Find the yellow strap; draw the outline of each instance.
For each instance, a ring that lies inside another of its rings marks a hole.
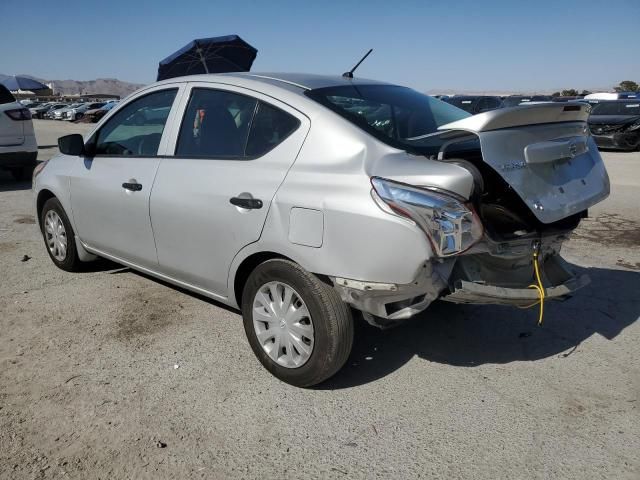
[[[539,296],[539,300],[529,305],[520,307],[519,308],[525,309],[530,308],[536,305],[540,305],[539,314],[538,324],[540,327],[543,323],[544,308],[545,292],[544,287],[542,283],[540,274],[539,269],[538,256],[538,252],[534,250],[533,257],[533,261],[535,274],[536,284],[529,285],[528,288],[533,288],[537,290]]]
[[[538,291],[539,297],[539,301],[532,305],[538,304],[540,305],[539,314],[538,324],[540,327],[543,323],[544,308],[545,292],[544,287],[542,283],[539,270],[538,257],[538,252],[536,251],[533,255],[533,261],[535,273],[537,284],[529,285],[529,288],[534,288]]]

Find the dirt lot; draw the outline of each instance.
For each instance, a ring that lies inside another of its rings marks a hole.
[[[261,368],[245,340],[240,315],[222,306],[104,261],[85,274],[68,274],[53,267],[34,222],[30,187],[0,172],[0,478],[447,478],[512,478],[640,479],[640,164],[640,154],[605,153],[612,182],[613,196],[592,211],[565,249],[565,256],[591,276],[592,284],[568,302],[548,304],[545,326],[536,327],[536,310],[438,304],[403,327],[384,332],[358,324],[354,351],[343,372],[316,390],[295,389],[275,380]],[[87,126],[35,121],[40,145],[53,145],[57,136]],[[42,148],[41,157],[48,158],[56,149]]]

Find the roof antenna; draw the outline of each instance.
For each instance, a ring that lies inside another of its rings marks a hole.
[[[360,65],[369,55],[373,50],[374,49],[369,49],[369,50],[360,60],[351,70],[346,72],[342,74],[342,77],[352,79],[353,77],[353,73]]]

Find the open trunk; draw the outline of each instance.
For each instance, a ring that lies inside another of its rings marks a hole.
[[[563,104],[541,104],[510,108],[484,113],[442,126],[438,135],[444,141],[437,156],[440,161],[457,163],[471,172],[475,180],[471,200],[485,228],[486,237],[483,244],[458,257],[449,279],[449,291],[444,295],[445,300],[460,303],[497,303],[521,305],[531,304],[538,297],[535,289],[527,288],[534,282],[533,253],[536,244],[540,249],[540,265],[547,298],[563,298],[588,283],[588,278],[576,275],[559,256],[561,244],[586,214],[588,208],[609,195],[609,180],[602,160],[586,123],[591,106],[577,103]]]
[[[544,224],[551,224],[583,211],[607,197],[609,193],[609,180],[598,150],[589,132],[587,120],[591,106],[578,103],[557,104],[549,103],[502,109],[473,116],[441,127],[439,137],[445,141],[438,155],[441,160],[469,157],[481,174],[482,180],[492,182],[492,187],[514,192],[538,221]],[[472,140],[479,141],[479,152],[466,148]],[[478,153],[484,164],[490,167],[491,171],[477,162]],[[505,185],[496,185],[496,175],[502,179]],[[475,190],[478,195],[489,193]],[[501,205],[509,210],[510,205]]]

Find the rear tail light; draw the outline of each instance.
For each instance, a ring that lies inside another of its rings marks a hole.
[[[374,198],[384,210],[410,220],[425,232],[437,256],[444,257],[458,254],[467,250],[482,238],[483,232],[482,224],[470,205],[465,204],[464,199],[458,198],[455,194],[407,185],[376,177],[372,177],[371,181],[373,188]]]
[[[29,110],[25,108],[14,109],[5,111],[6,115],[13,120],[18,121],[30,120],[32,118],[31,114]]]
[[[38,163],[34,169],[32,175],[32,190],[35,189],[35,182],[36,178],[44,169],[48,163],[48,160],[45,160],[45,161]]]

